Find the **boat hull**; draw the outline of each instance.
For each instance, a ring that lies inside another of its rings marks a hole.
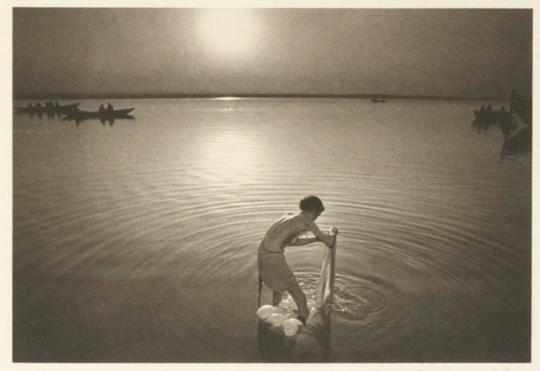
[[[475,117],[479,120],[490,121],[499,121],[510,120],[511,118],[511,112],[507,111],[486,111],[474,110]]]
[[[77,111],[71,112],[67,115],[66,119],[86,119],[91,118],[102,119],[109,120],[107,119],[120,118],[126,117],[136,108],[128,108],[126,109],[122,109],[111,111]]]
[[[49,108],[45,107],[15,107],[15,110],[19,113],[43,114],[57,114],[68,113],[74,111],[81,103],[74,103],[76,104],[61,105],[63,106]]]

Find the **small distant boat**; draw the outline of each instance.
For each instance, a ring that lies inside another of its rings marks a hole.
[[[131,115],[128,114],[136,108],[127,108],[125,109],[118,109],[110,111],[109,110],[97,111],[90,111],[76,110],[68,113],[64,120],[74,119],[86,119],[90,118],[103,119],[126,118]]]
[[[44,114],[53,114],[68,113],[75,110],[81,103],[75,103],[71,104],[56,106],[48,107],[44,106],[18,107],[14,107],[16,111],[20,113]]]
[[[369,100],[373,103],[383,103],[387,101],[383,98],[379,97],[374,97]]]

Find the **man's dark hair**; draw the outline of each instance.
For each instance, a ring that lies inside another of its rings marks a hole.
[[[321,200],[317,196],[309,195],[311,196],[304,197],[300,202],[299,206],[302,211],[311,211],[315,209],[321,212],[323,212],[325,209]]]

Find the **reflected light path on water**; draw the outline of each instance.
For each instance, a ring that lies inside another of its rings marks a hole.
[[[201,165],[211,173],[225,180],[229,180],[237,182],[248,181],[251,177],[256,176],[258,160],[261,155],[262,149],[251,141],[244,140],[242,134],[227,132],[221,132],[209,140],[200,143],[201,149]]]

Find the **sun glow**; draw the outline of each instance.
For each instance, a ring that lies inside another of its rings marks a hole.
[[[244,9],[223,9],[217,10],[213,9],[211,10],[206,10],[201,19],[199,24],[200,34],[205,44],[209,47],[211,54],[224,58],[235,58],[244,57],[252,53],[254,48],[257,37],[257,24],[252,10]]]

